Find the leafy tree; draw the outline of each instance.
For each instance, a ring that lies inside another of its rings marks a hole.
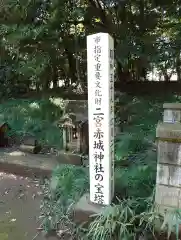
[[[146,81],[148,73],[155,67],[163,76],[165,80],[169,81],[172,73],[177,73],[178,79],[181,79],[180,61],[180,38],[181,34],[180,23],[180,0],[159,0],[155,1],[147,0],[131,0],[127,1],[123,0],[85,0],[52,1],[50,0],[42,1],[14,0],[3,1],[0,10],[0,24],[1,80],[6,87],[11,91],[12,86],[16,86],[27,91],[32,88],[39,90],[48,90],[51,84],[57,89],[59,80],[62,80],[66,88],[71,88],[73,84],[86,90],[86,35],[98,32],[108,32],[114,37],[115,43],[117,70],[117,77],[118,81],[126,81],[131,80],[140,81]],[[171,68],[171,72],[167,71]]]

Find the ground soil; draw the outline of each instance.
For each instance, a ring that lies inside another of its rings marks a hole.
[[[43,240],[47,239],[41,234],[34,238],[37,234],[39,227],[41,223],[38,217],[40,214],[40,205],[42,197],[40,186],[38,181],[28,178],[0,172],[0,240]],[[50,237],[49,240],[55,240],[58,238]]]

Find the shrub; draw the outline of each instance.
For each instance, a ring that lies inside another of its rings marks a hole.
[[[71,216],[71,210],[72,210],[71,206],[88,190],[89,184],[88,177],[88,173],[86,168],[69,165],[59,165],[53,172],[52,177],[50,182],[46,181],[44,185],[44,191],[45,195],[41,207],[41,214],[43,218],[43,222],[42,223],[45,231],[48,232],[53,229],[55,230],[58,229],[61,223],[66,224],[66,222],[70,220]]]

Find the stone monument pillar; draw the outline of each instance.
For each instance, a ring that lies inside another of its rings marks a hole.
[[[98,33],[87,36],[87,61],[88,93],[88,105],[89,127],[89,161],[90,183],[90,201],[95,204],[102,205],[110,205],[114,196],[114,40],[108,33]]]

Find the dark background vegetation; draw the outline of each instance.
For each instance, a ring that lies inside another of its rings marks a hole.
[[[51,83],[54,90],[58,88],[60,79],[67,92],[78,86],[82,91],[86,92],[87,83],[86,70],[86,36],[93,33],[102,32],[107,32],[113,36],[115,42],[116,72],[116,88],[121,91],[121,84],[128,82],[144,82],[149,79],[148,74],[157,69],[158,73],[157,80],[169,82],[172,77],[179,82],[181,81],[181,73],[180,69],[181,65],[180,53],[181,45],[181,33],[180,20],[181,12],[179,0],[159,0],[155,1],[151,0],[102,0],[72,0],[52,1],[48,0],[44,1],[39,0],[35,1],[21,0],[10,1],[1,1],[0,14],[0,67],[1,95],[8,97],[32,91],[39,92],[49,91]],[[152,80],[156,80],[155,75]],[[173,89],[178,89],[174,85]]]

